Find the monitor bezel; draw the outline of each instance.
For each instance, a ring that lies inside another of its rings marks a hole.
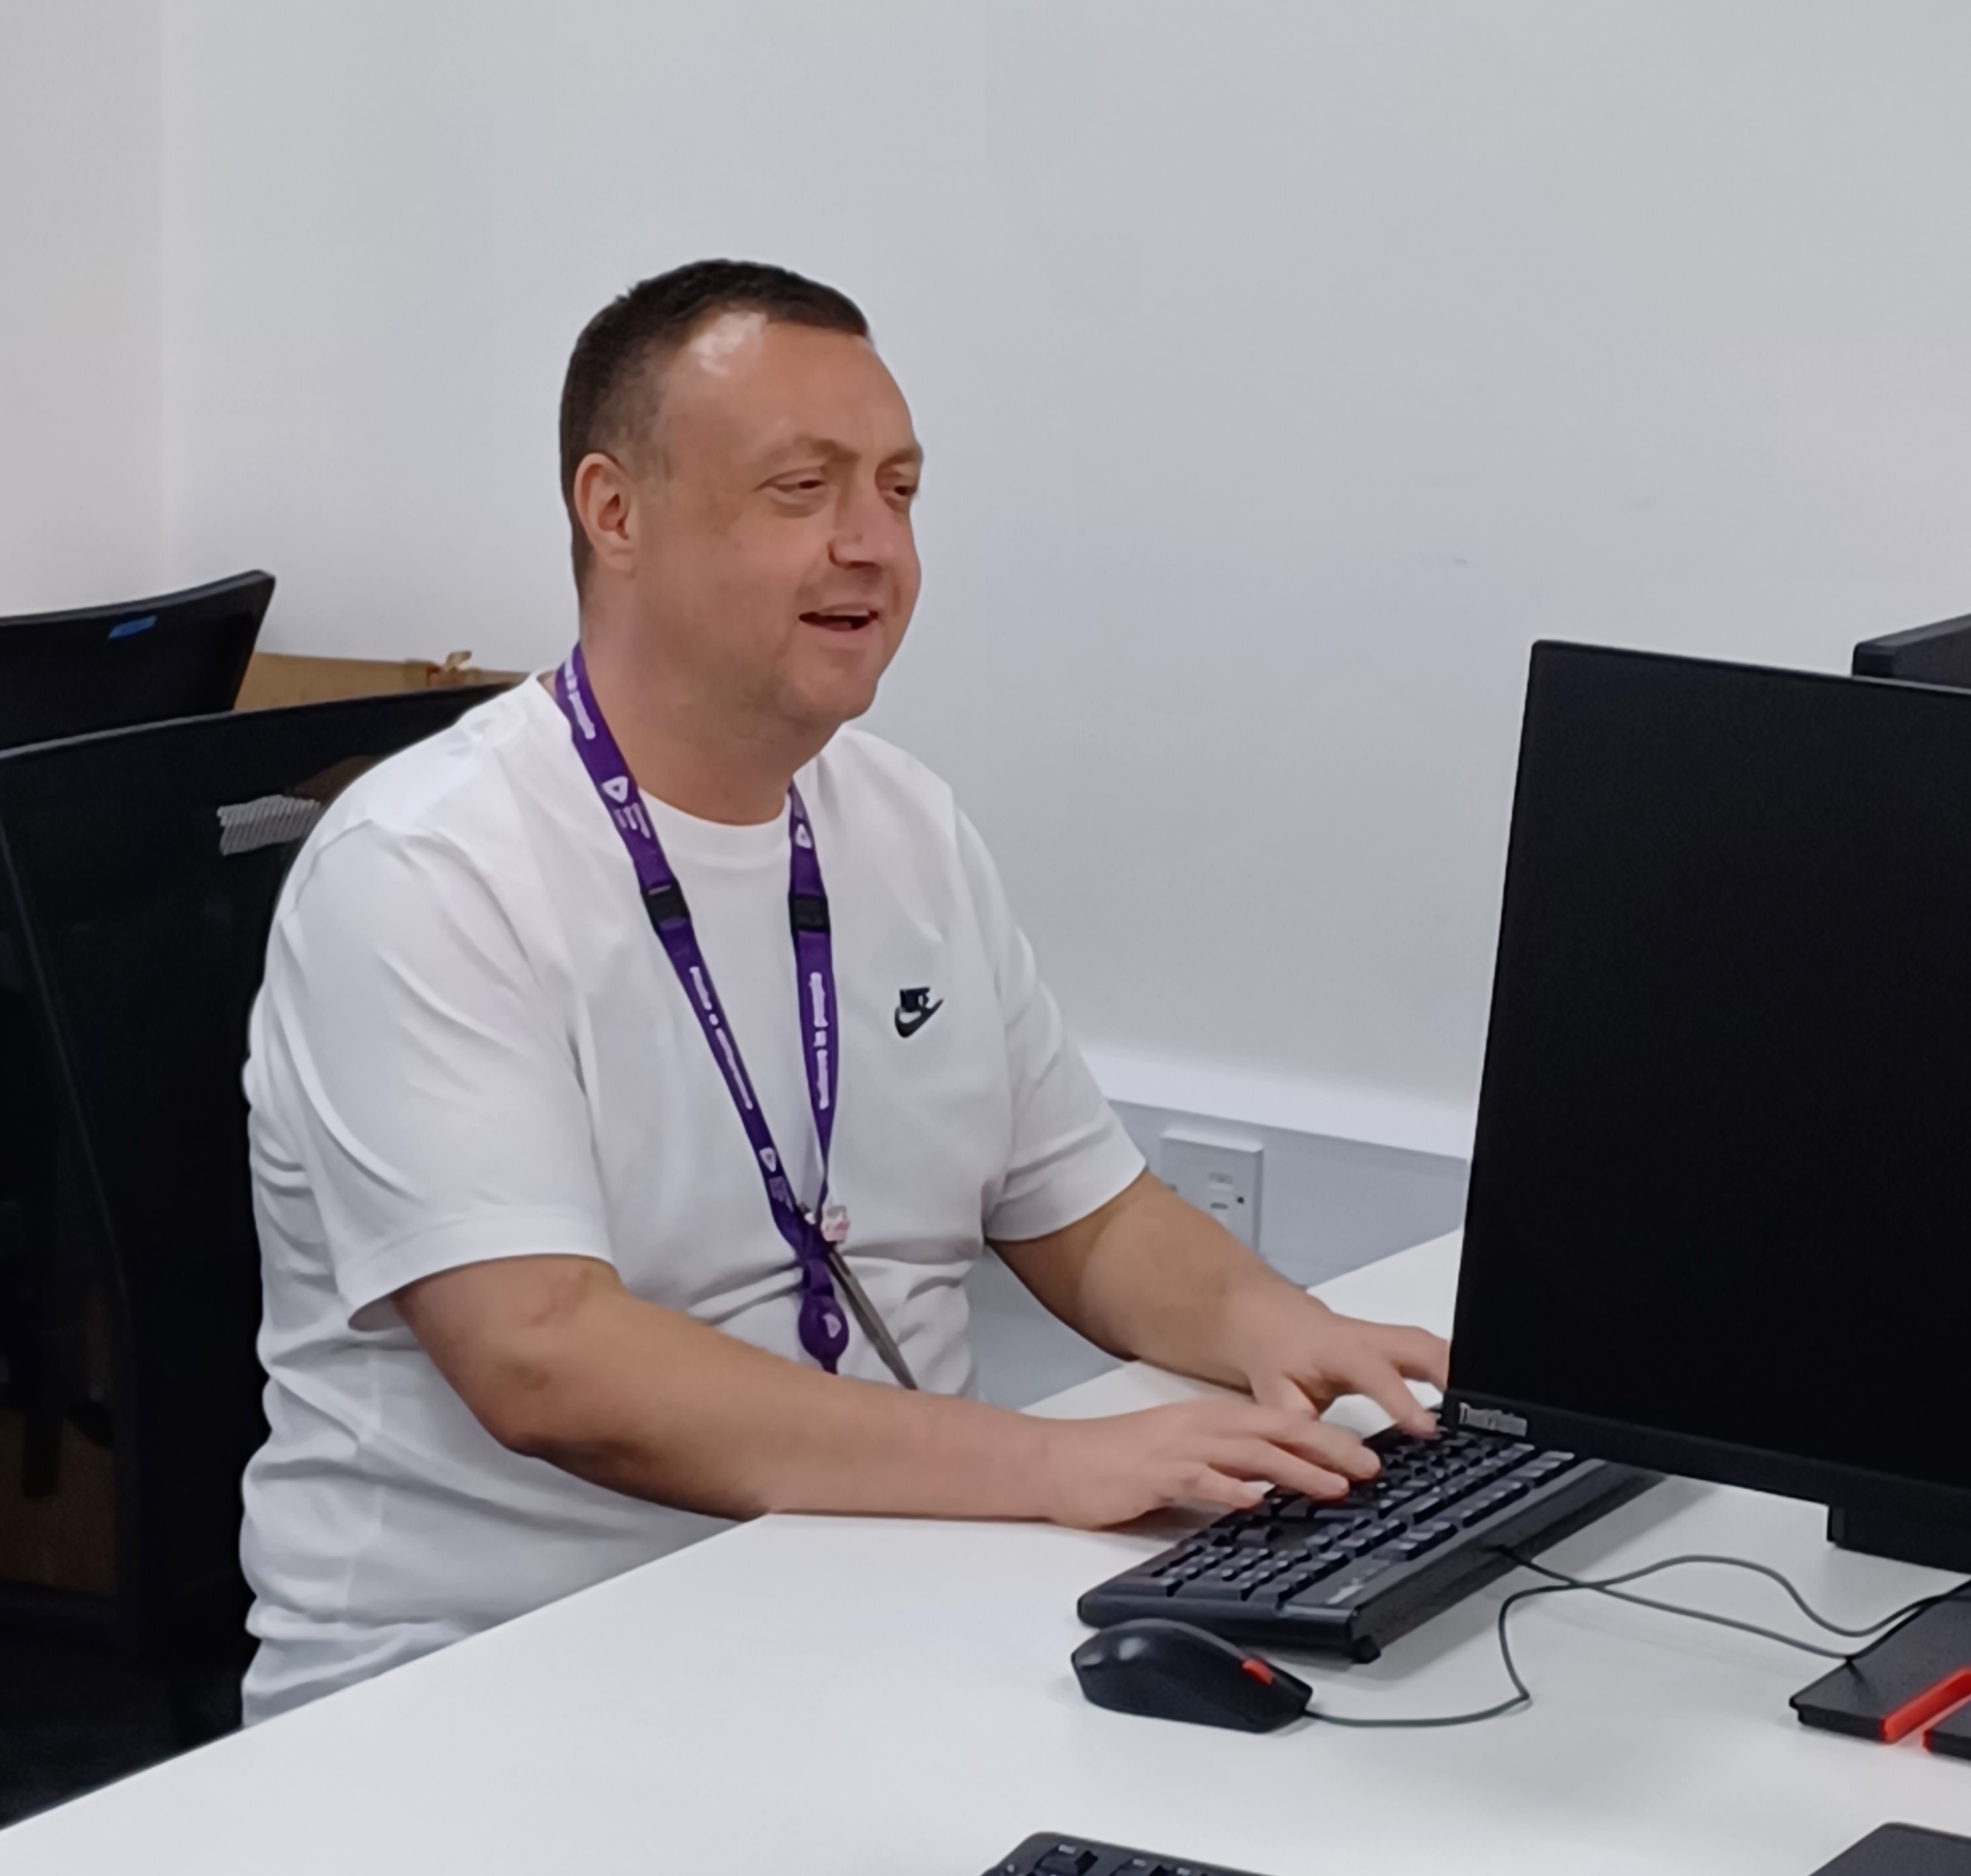
[[[277,583],[275,575],[256,568],[193,587],[120,602],[54,611],[0,616],[0,632],[28,632],[53,628],[78,632],[103,625],[113,625],[148,615],[177,624],[204,622],[214,615],[250,620],[256,634],[263,622]]]
[[[1854,677],[1953,689],[1971,688],[1971,615],[1964,615],[1858,643],[1852,653],[1851,670]]]
[[[1800,1455],[1609,1420],[1505,1395],[1460,1388],[1454,1378],[1440,1409],[1441,1424],[1452,1431],[1464,1427],[1464,1408],[1523,1424],[1485,1428],[1525,1440],[1545,1449],[1568,1451],[1701,1481],[1754,1490],[1833,1508],[1906,1519],[1950,1529],[1971,1530],[1971,1490],[1805,1457]]]

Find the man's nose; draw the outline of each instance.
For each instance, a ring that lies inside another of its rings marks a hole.
[[[908,540],[907,524],[874,485],[846,489],[837,508],[836,524],[830,545],[831,558],[839,566],[882,566],[892,563]]]

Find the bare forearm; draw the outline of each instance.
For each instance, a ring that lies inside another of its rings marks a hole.
[[[490,1434],[506,1446],[626,1494],[713,1513],[743,1517],[776,1509],[1056,1521],[1090,1527],[1124,1521],[1171,1502],[1245,1507],[1269,1482],[1318,1496],[1334,1495],[1375,1463],[1350,1436],[1311,1419],[1301,1394],[1266,1405],[1214,1398],[1090,1421],[1034,1419],[969,1401],[836,1378],[769,1355],[684,1316],[630,1297],[609,1265],[583,1256],[546,1254],[469,1264],[406,1285],[393,1299],[421,1346]],[[1011,1248],[1016,1257],[1041,1248],[1060,1254],[1038,1259],[1060,1313],[1081,1309],[1090,1328],[1174,1366],[1236,1382],[1247,1372],[1229,1366],[1208,1323],[1239,1317],[1243,1297],[1261,1305],[1243,1320],[1281,1322],[1265,1305],[1298,1294],[1213,1244],[1208,1225],[1202,1258],[1150,1213],[1114,1241],[1098,1245],[1096,1228],[1122,1206],[1119,1200],[1067,1241]],[[1319,1375],[1294,1384],[1321,1393]],[[1299,1308],[1336,1324],[1303,1297]]]
[[[1305,1307],[1305,1296],[1218,1225],[1146,1174],[1102,1211],[1060,1239],[1001,1247],[1008,1262],[1050,1310],[1102,1347],[1171,1369],[1233,1385],[1240,1385],[1243,1372],[1231,1359],[1245,1317],[1255,1312]]]
[[[509,1426],[496,1428],[512,1445],[614,1490],[715,1514],[741,1517],[777,1510],[999,1518],[1046,1516],[1045,1424],[975,1402],[826,1375],[762,1352],[705,1326],[613,1290],[597,1294],[556,1328],[552,1341],[529,1353],[527,1385],[504,1390],[525,1400]]]
[[[1291,1410],[1321,1409],[1345,1392],[1366,1394],[1406,1430],[1426,1436],[1435,1424],[1408,1384],[1413,1378],[1445,1385],[1449,1351],[1442,1340],[1422,1330],[1357,1320],[1336,1314],[1271,1270],[1218,1225],[1145,1175],[1105,1206],[1052,1236],[1000,1247],[1009,1264],[1051,1311],[1108,1348],[1251,1393],[1258,1402]]]

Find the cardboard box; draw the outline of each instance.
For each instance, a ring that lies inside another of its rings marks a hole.
[[[337,699],[458,685],[507,686],[520,680],[526,673],[482,670],[471,664],[469,651],[452,652],[441,664],[421,659],[398,661],[354,659],[256,651],[251,658],[234,706],[240,710],[267,709]]]

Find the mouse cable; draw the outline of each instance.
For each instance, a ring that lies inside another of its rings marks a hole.
[[[1520,1672],[1510,1643],[1509,1618],[1519,1604],[1544,1596],[1583,1591],[1604,1594],[1618,1600],[1754,1635],[1817,1656],[1845,1663],[1852,1662],[1854,1655],[1739,1619],[1627,1593],[1623,1586],[1670,1570],[1699,1564],[1749,1571],[1777,1583],[1807,1618],[1826,1632],[1852,1639],[1872,1637],[1954,1593],[1950,1591],[1919,1599],[1863,1627],[1848,1627],[1833,1622],[1815,1611],[1791,1581],[1772,1567],[1752,1560],[1699,1553],[1677,1555],[1604,1579],[1575,1578],[1510,1550],[1501,1552],[1517,1564],[1552,1581],[1513,1592],[1503,1600],[1497,1612],[1496,1630],[1502,1663],[1514,1691],[1510,1697],[1482,1709],[1445,1715],[1387,1718],[1343,1715],[1310,1708],[1311,1717],[1330,1724],[1360,1730],[1419,1730],[1475,1724],[1522,1711],[1533,1705],[1535,1695]]]
[[[1688,1565],[1706,1565],[1737,1569],[1758,1574],[1777,1585],[1811,1623],[1829,1634],[1852,1639],[1869,1640],[1905,1620],[1956,1594],[1956,1588],[1918,1598],[1868,1623],[1854,1627],[1837,1623],[1816,1611],[1790,1578],[1774,1567],[1751,1559],[1705,1553],[1683,1554],[1643,1569],[1601,1579],[1577,1578],[1513,1550],[1502,1551],[1519,1565],[1559,1585],[1596,1591],[1640,1606],[1732,1626],[1844,1661],[1852,1661],[1854,1655],[1818,1649],[1784,1634],[1728,1618],[1627,1593],[1619,1586],[1657,1570]]]

